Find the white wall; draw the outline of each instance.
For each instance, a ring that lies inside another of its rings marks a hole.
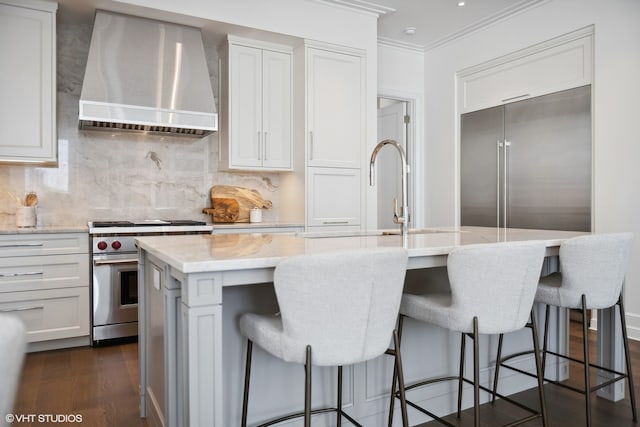
[[[636,242],[629,267],[625,293],[629,335],[640,340],[640,198],[637,184],[640,180],[640,138],[637,125],[640,93],[640,54],[638,48],[640,37],[640,3],[636,0],[615,0],[604,2],[597,0],[557,0],[551,1],[457,41],[427,52],[425,58],[425,159],[426,168],[425,185],[427,197],[424,208],[426,224],[430,226],[449,225],[455,221],[459,207],[458,192],[457,150],[459,125],[456,111],[455,72],[589,25],[595,24],[594,85],[594,216],[596,232],[633,231],[636,235]]]

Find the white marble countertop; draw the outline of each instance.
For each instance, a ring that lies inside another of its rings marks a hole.
[[[86,233],[88,232],[88,228],[87,224],[81,225],[69,225],[47,226],[25,227],[18,227],[13,224],[0,224],[0,234],[32,234],[55,233],[74,233],[79,232]]]
[[[304,228],[304,223],[294,223],[272,222],[263,222],[253,223],[247,222],[243,223],[238,222],[234,223],[213,223],[213,229],[234,229],[257,228]]]
[[[432,229],[423,229],[407,236],[391,235],[384,235],[377,231],[369,231],[334,233],[269,234],[265,233],[207,235],[167,236],[142,236],[137,239],[139,247],[176,269],[185,273],[252,269],[274,267],[282,258],[298,255],[351,250],[363,248],[404,247],[408,250],[409,257],[423,257],[445,255],[454,247],[462,245],[511,241],[542,240],[550,247],[558,246],[565,239],[585,234],[581,232],[516,229],[502,229],[486,227],[443,227]]]

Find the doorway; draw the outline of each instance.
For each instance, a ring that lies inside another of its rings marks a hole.
[[[395,150],[386,148],[379,153],[376,164],[377,225],[377,229],[386,229],[399,227],[393,221],[395,200],[399,210],[402,205],[402,196],[401,185],[402,181],[400,156]],[[403,148],[407,157],[407,162],[411,166],[413,162],[413,152],[410,142],[410,102],[406,100],[381,96],[378,98],[377,115],[377,142],[389,139],[397,141]],[[410,173],[408,187],[409,224],[411,228],[413,189],[413,184]]]

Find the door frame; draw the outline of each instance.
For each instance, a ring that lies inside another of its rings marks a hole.
[[[410,227],[415,228],[424,227],[424,202],[425,198],[423,192],[415,191],[419,183],[424,182],[424,167],[418,168],[417,159],[424,159],[424,149],[423,144],[417,144],[423,134],[421,115],[422,107],[422,98],[420,94],[387,89],[379,89],[376,99],[383,98],[406,102],[407,106],[407,113],[411,118],[407,128],[407,150],[411,155],[408,160],[409,164],[409,184],[408,195],[410,203],[409,208],[411,218]],[[367,183],[367,215],[366,220],[367,228],[377,228],[377,191]],[[368,150],[369,157],[373,149],[380,141],[377,141],[377,129],[376,131],[376,140],[370,146]],[[368,213],[375,212],[372,216]],[[367,158],[367,169],[369,163]],[[420,164],[425,165],[424,161]]]

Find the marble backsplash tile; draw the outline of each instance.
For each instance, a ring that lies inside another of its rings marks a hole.
[[[47,226],[84,224],[91,219],[131,219],[172,218],[210,220],[201,210],[210,205],[209,192],[212,185],[220,184],[244,186],[259,191],[263,197],[273,202],[273,209],[263,211],[263,221],[279,221],[278,204],[279,175],[275,173],[226,173],[218,170],[218,133],[201,139],[120,132],[78,130],[78,105],[92,30],[91,26],[70,24],[57,27],[57,129],[59,160],[57,167],[0,166],[0,223],[13,224],[16,205],[8,194],[8,190],[21,197],[31,190],[39,195],[38,224]],[[218,58],[215,46],[205,46],[214,94],[217,100],[218,84]]]

